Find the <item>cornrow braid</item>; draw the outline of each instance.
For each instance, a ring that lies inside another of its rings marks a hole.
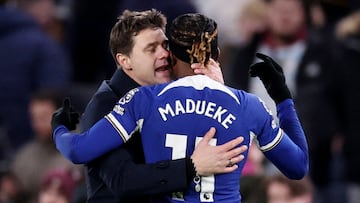
[[[170,49],[175,56],[181,60],[191,64],[192,63],[200,63],[207,64],[210,58],[217,60],[218,55],[217,30],[217,25],[215,21],[201,14],[194,13],[192,14],[185,14],[178,17],[174,19],[171,25],[169,33],[169,43]]]

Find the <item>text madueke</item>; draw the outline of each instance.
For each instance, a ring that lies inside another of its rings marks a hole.
[[[168,120],[168,116],[174,117],[183,114],[197,114],[206,116],[218,121],[224,128],[228,129],[230,124],[237,118],[232,114],[225,108],[215,103],[204,100],[198,100],[194,101],[193,99],[186,99],[183,101],[179,100],[175,100],[173,104],[166,103],[164,107],[158,107],[158,110],[163,120],[166,121]]]

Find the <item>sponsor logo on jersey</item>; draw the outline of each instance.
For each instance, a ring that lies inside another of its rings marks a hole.
[[[121,105],[128,103],[133,97],[135,94],[135,93],[139,91],[139,90],[140,89],[136,88],[131,90],[123,96],[119,101],[118,103]]]

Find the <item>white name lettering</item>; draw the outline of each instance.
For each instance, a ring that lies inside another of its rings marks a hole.
[[[169,117],[174,117],[183,114],[194,114],[203,115],[213,119],[220,123],[224,128],[228,129],[233,122],[237,118],[232,114],[228,110],[217,104],[213,102],[209,102],[204,100],[199,100],[195,101],[191,99],[186,99],[185,101],[175,100],[175,103],[172,105],[168,103],[163,107],[158,107],[158,112],[160,113],[161,117],[164,121],[167,121]]]

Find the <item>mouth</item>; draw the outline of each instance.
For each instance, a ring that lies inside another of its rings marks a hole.
[[[156,72],[169,71],[170,69],[170,65],[166,64],[164,65],[159,67],[155,69]]]

